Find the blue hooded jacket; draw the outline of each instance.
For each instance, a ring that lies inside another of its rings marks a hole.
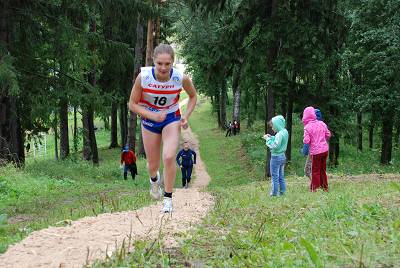
[[[178,166],[191,166],[194,164],[196,164],[196,154],[193,150],[189,149],[186,151],[183,149],[181,149],[177,155],[176,159]],[[180,160],[182,157],[182,163],[181,160]],[[193,159],[192,157],[193,154]]]

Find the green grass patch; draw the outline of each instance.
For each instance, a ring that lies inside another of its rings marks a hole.
[[[147,267],[189,267],[193,266],[218,267],[396,267],[400,261],[400,185],[398,181],[380,180],[373,176],[368,176],[363,179],[353,180],[330,180],[330,193],[321,192],[310,193],[308,189],[309,181],[303,177],[291,175],[287,177],[288,189],[286,196],[275,198],[269,198],[270,181],[264,181],[260,166],[251,154],[247,154],[241,143],[241,136],[225,138],[222,132],[216,128],[215,120],[210,111],[210,105],[205,101],[197,109],[190,121],[192,128],[199,138],[201,155],[212,178],[209,188],[216,197],[216,204],[214,209],[196,229],[186,234],[177,248],[165,249],[159,240],[134,242],[135,250],[127,255],[121,250],[105,263],[98,263],[94,267]],[[260,143],[254,146],[265,152],[265,147],[260,138]]]
[[[34,158],[28,160],[24,169],[19,169],[9,166],[0,169],[0,215],[2,215],[0,219],[0,252],[4,252],[9,245],[26,237],[30,232],[54,225],[61,224],[65,221],[74,220],[87,216],[94,216],[101,213],[136,209],[151,203],[148,193],[148,178],[145,166],[145,160],[141,159],[137,162],[139,174],[136,178],[136,183],[133,182],[128,172],[128,180],[124,182],[122,172],[119,167],[120,149],[99,149],[100,165],[96,167],[90,162],[71,159],[63,161],[57,161],[47,158]]]

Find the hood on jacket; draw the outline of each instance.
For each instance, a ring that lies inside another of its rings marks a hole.
[[[320,109],[315,109],[315,112],[317,120],[322,121],[322,111],[321,113]]]
[[[317,119],[316,113],[314,108],[310,106],[306,108],[305,108],[303,112],[303,116],[302,121],[304,125],[307,125],[308,123]]]
[[[274,128],[276,132],[278,132],[285,128],[286,123],[284,117],[282,115],[278,115],[278,116],[273,117],[271,121]]]

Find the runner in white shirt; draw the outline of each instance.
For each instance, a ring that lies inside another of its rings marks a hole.
[[[162,192],[160,184],[160,173],[159,175],[161,142],[163,143],[163,149],[164,183],[165,187],[163,207],[163,211],[167,213],[172,211],[172,195],[176,172],[175,156],[179,142],[180,130],[181,127],[185,129],[188,127],[188,120],[195,107],[197,99],[196,91],[190,78],[172,67],[174,60],[174,52],[172,46],[165,44],[161,44],[154,49],[154,61],[155,67],[145,67],[141,68],[141,72],[136,79],[132,89],[129,104],[130,110],[142,117],[142,132],[150,179],[151,186],[150,191],[151,196],[156,199],[161,198]],[[187,109],[184,115],[180,115],[179,104],[179,94],[182,89],[186,91],[189,97]]]

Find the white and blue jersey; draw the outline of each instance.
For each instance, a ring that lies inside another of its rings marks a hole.
[[[164,127],[170,123],[180,120],[181,117],[179,107],[179,95],[182,89],[183,74],[174,68],[171,69],[170,78],[168,82],[160,82],[156,79],[154,67],[141,67],[141,78],[142,96],[138,104],[153,112],[165,111],[167,115],[166,119],[162,122],[156,122],[142,117],[142,125],[148,130],[157,134],[161,134]]]

